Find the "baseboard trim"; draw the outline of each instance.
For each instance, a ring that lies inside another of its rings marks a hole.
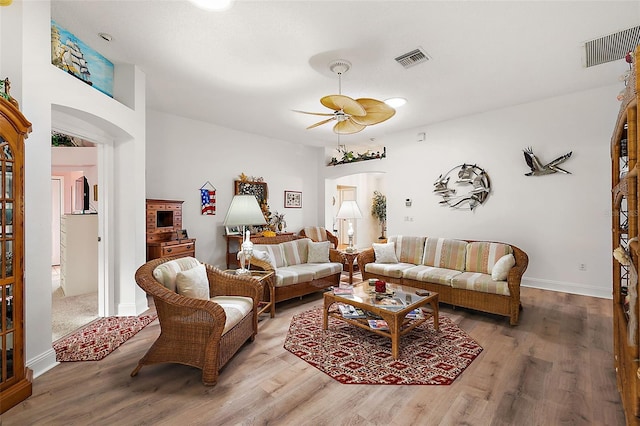
[[[522,278],[521,285],[523,287],[527,287],[553,291],[601,298],[608,299],[612,299],[612,288],[604,288],[587,285],[579,283],[565,282],[533,278],[527,278]]]
[[[33,377],[36,378],[41,375],[45,373],[59,364],[56,360],[56,354],[53,348],[52,348],[27,361],[26,366],[33,371]]]

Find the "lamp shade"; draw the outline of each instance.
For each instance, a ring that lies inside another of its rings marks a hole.
[[[336,217],[339,219],[358,219],[362,218],[361,212],[356,202],[357,201],[350,200],[348,201],[343,201]]]
[[[232,200],[223,224],[231,227],[237,226],[258,225],[265,225],[267,224],[262,211],[254,195],[235,195]]]

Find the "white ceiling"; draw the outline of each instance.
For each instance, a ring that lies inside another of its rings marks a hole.
[[[334,147],[337,139],[329,124],[310,130],[304,128],[323,118],[295,113],[292,109],[330,113],[319,101],[322,96],[338,93],[338,79],[327,67],[335,59],[348,59],[354,66],[342,79],[342,93],[353,98],[370,97],[382,100],[400,95],[408,100],[392,119],[353,135],[341,136],[341,144],[355,145],[387,144],[386,135],[453,118],[583,90],[616,84],[628,65],[622,60],[589,68],[583,68],[583,42],[640,24],[640,2],[636,1],[341,1],[238,1],[226,12],[206,12],[185,1],[115,1],[52,1],[52,19],[116,64],[136,63],[146,75],[148,108],[282,140],[309,145]],[[421,46],[433,59],[405,70],[394,58]],[[99,38],[98,32],[109,33],[114,39],[109,43]]]

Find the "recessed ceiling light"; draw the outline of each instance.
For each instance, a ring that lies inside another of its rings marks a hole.
[[[394,108],[400,107],[406,104],[407,100],[404,98],[397,97],[395,98],[390,98],[385,100],[384,103]]]
[[[234,0],[190,0],[193,4],[202,9],[214,11],[222,11],[226,10],[230,8]]]

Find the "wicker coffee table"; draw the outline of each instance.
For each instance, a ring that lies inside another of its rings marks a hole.
[[[373,287],[366,282],[353,285],[353,294],[334,294],[334,291],[328,291],[324,293],[323,323],[323,329],[327,330],[329,316],[380,335],[391,338],[393,359],[398,359],[400,351],[399,345],[400,337],[431,318],[433,318],[435,330],[439,329],[439,320],[438,293],[431,292],[427,295],[423,296],[416,294],[416,288],[394,284],[386,284],[387,292],[383,294],[376,293]],[[388,325],[388,331],[371,328],[368,321],[370,317],[354,319],[343,317],[339,311],[328,311],[335,302],[353,306],[373,315],[382,318]],[[427,305],[431,305],[431,312],[424,312],[422,318],[412,319],[405,318],[407,314],[416,309]]]

